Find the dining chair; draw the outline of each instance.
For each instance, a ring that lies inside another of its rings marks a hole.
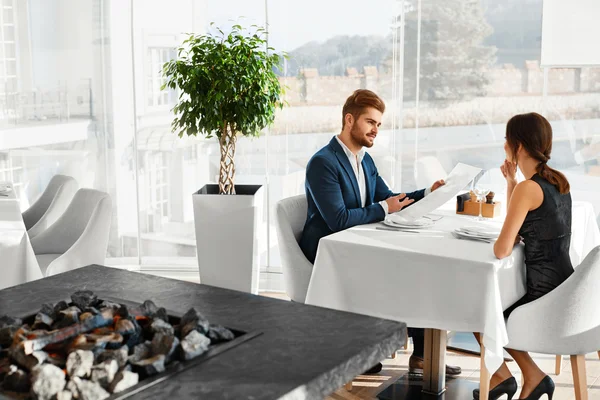
[[[282,263],[284,283],[287,295],[295,302],[304,303],[306,296],[313,266],[305,256],[300,247],[299,242],[307,216],[307,202],[305,194],[296,196],[280,200],[276,206],[276,224],[278,241]]]
[[[22,214],[29,237],[33,238],[42,232],[55,222],[63,213],[71,201],[78,188],[77,182],[74,178],[64,175],[54,175],[39,198],[25,211]]]
[[[106,193],[91,189],[80,189],[76,193],[72,201],[63,214],[56,222],[43,232],[31,239],[31,244],[40,268],[44,276],[50,276],[92,264],[103,264],[106,256],[112,213],[112,204],[110,196]]]
[[[507,329],[509,341],[507,347],[518,350],[554,355],[559,354],[569,354],[571,363],[576,400],[587,400],[587,389],[585,355],[592,352],[597,352],[600,347],[600,292],[597,288],[597,284],[600,280],[600,246],[596,246],[585,258],[570,277],[553,291],[534,301],[517,308],[512,312],[507,322]]]

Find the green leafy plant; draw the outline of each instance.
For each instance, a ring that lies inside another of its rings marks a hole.
[[[198,35],[191,33],[178,50],[178,58],[164,64],[163,73],[166,81],[162,89],[179,89],[179,99],[173,109],[175,116],[171,129],[181,137],[203,135],[209,138],[215,136],[219,139],[221,154],[219,180],[219,193],[224,194],[235,194],[234,184],[235,166],[234,159],[236,142],[238,134],[246,136],[259,136],[261,130],[273,123],[277,109],[283,107],[282,96],[285,90],[278,80],[275,70],[286,55],[274,53],[274,49],[267,46],[265,29],[253,25],[254,31],[250,32],[235,24],[227,35],[218,27],[215,34],[210,33]]]

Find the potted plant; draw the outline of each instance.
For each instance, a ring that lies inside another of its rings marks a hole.
[[[278,55],[267,45],[265,29],[258,27],[252,32],[247,31],[239,25],[234,25],[228,35],[216,27],[216,33],[196,34],[189,35],[178,50],[178,58],[167,62],[162,69],[165,79],[164,88],[179,89],[179,100],[173,109],[175,116],[171,127],[180,137],[201,135],[207,138],[217,137],[220,145],[220,162],[218,184],[207,184],[193,195],[194,217],[200,278],[202,283],[222,287],[256,293],[258,289],[258,263],[256,251],[257,239],[256,232],[262,206],[262,185],[236,185],[234,160],[236,141],[239,135],[257,137],[263,129],[274,122],[276,110],[282,107],[283,88],[274,72],[284,55]]]

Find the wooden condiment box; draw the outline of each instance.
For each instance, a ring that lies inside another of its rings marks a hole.
[[[489,204],[484,202],[482,205],[482,217],[493,218],[499,216],[501,212],[501,202],[494,202],[493,204]],[[480,202],[472,199],[471,200],[464,202],[464,207],[463,211],[458,212],[458,204],[456,213],[477,216],[479,215]]]

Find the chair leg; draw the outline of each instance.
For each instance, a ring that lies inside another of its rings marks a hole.
[[[575,392],[575,396],[576,400],[588,400],[588,395],[586,374],[585,355],[571,355],[570,357],[573,376],[573,380]]]
[[[485,348],[482,342],[481,344],[480,357],[480,400],[488,400],[490,384],[490,380],[491,376],[485,364],[484,356],[485,352]]]
[[[348,391],[352,391],[353,387],[353,382],[351,381],[345,384],[345,389]]]
[[[555,368],[555,375],[560,375],[562,367],[562,355],[556,355]]]

